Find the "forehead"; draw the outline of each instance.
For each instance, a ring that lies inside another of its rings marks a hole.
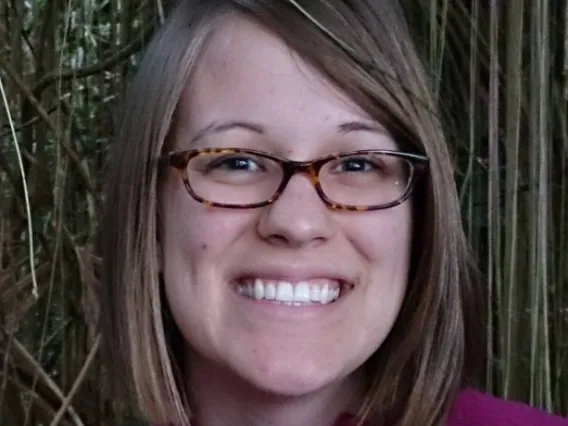
[[[210,40],[199,61],[196,69],[182,95],[179,109],[181,125],[187,133],[216,122],[231,121],[252,121],[268,128],[274,136],[281,136],[286,139],[315,137],[327,129],[335,128],[339,123],[352,120],[372,120],[361,108],[302,59],[279,38],[258,24],[243,17],[231,17],[221,24]]]

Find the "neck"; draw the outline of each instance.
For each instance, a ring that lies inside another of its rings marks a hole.
[[[205,426],[288,426],[292,424],[299,426],[333,426],[341,415],[346,412],[356,412],[362,395],[361,388],[361,373],[354,374],[341,381],[305,395],[296,396],[284,396],[260,390],[236,375],[204,359],[192,356],[188,372],[190,378],[190,399],[195,420],[193,424]]]

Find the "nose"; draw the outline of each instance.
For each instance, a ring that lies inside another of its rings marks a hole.
[[[336,231],[332,213],[318,195],[309,177],[305,175],[298,174],[291,178],[285,189],[275,202],[262,209],[257,227],[260,237],[272,244],[296,248],[309,245],[317,246],[332,238]]]

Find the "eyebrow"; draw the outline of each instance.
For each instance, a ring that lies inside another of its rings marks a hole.
[[[339,133],[349,133],[357,131],[367,131],[377,133],[384,135],[389,134],[384,127],[378,123],[361,121],[350,121],[338,125],[337,128]]]
[[[265,134],[266,130],[262,125],[255,123],[243,121],[228,121],[230,122],[215,123],[217,122],[212,123],[198,131],[191,140],[192,144],[205,137],[215,133],[220,133],[236,129],[244,129],[259,134]],[[339,124],[337,127],[337,132],[345,134],[358,131],[365,131],[377,133],[384,135],[388,133],[387,132],[384,127],[377,123],[358,121],[349,121]]]
[[[215,122],[205,127],[197,132],[195,136],[191,140],[191,144],[205,137],[215,133],[219,133],[224,132],[235,129],[242,129],[254,132],[260,134],[264,134],[265,130],[263,126],[254,123],[241,121],[229,121],[231,122],[215,123]]]

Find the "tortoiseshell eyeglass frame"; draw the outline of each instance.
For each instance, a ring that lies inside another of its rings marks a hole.
[[[334,210],[351,211],[366,211],[386,209],[399,205],[409,198],[418,179],[428,167],[429,159],[423,155],[406,152],[390,150],[359,150],[332,154],[309,161],[295,161],[281,158],[262,151],[238,148],[204,148],[169,152],[159,158],[160,164],[172,166],[179,174],[188,192],[195,200],[208,206],[215,207],[237,209],[248,209],[266,206],[276,201],[285,189],[292,176],[298,173],[303,173],[309,176],[316,191],[325,204]],[[282,181],[272,196],[265,201],[249,204],[227,204],[210,201],[196,194],[192,188],[187,175],[187,166],[192,159],[198,156],[206,154],[239,154],[237,153],[250,154],[269,159],[279,164],[283,172]],[[321,169],[327,162],[358,154],[374,154],[387,155],[402,158],[410,164],[410,173],[407,185],[402,195],[394,201],[384,204],[367,206],[363,205],[347,205],[337,203],[327,197],[320,184],[319,175]]]

